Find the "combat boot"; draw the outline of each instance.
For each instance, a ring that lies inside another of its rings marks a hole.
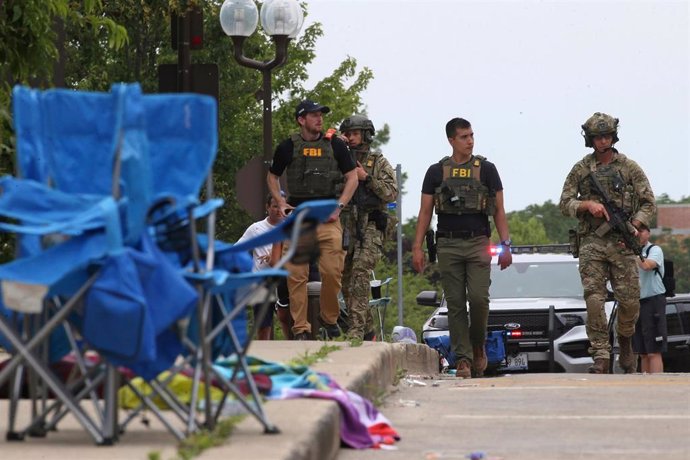
[[[603,358],[594,358],[594,364],[588,368],[588,372],[594,374],[609,374],[609,363],[610,363],[609,359]]]
[[[484,346],[480,345],[478,346],[473,346],[473,366],[474,372],[476,377],[483,377],[484,372],[487,367],[487,359]]]
[[[465,378],[471,378],[471,366],[469,360],[465,359],[460,359],[457,365],[456,372],[456,377]]]
[[[635,359],[632,348],[632,341],[631,337],[618,336],[619,350],[619,364],[624,373],[629,374],[634,372],[636,367]]]

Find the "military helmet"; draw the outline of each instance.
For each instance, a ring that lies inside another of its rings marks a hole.
[[[619,120],[607,114],[599,112],[596,112],[581,126],[586,147],[593,147],[593,137],[599,135],[612,134],[613,138],[613,144],[615,144],[619,139],[617,135],[617,131]]]
[[[367,144],[371,143],[375,134],[375,129],[372,121],[363,115],[356,114],[346,118],[341,124],[340,129],[341,133],[357,129],[361,130],[362,134],[362,143]]]

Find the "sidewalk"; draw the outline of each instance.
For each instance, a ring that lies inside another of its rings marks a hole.
[[[281,430],[279,434],[265,435],[262,426],[249,416],[237,426],[225,445],[209,449],[197,458],[204,460],[243,458],[281,460],[326,460],[335,458],[340,447],[339,432],[339,410],[335,402],[309,399],[266,402],[264,407],[269,419]],[[176,441],[153,416],[149,416],[150,426],[135,420],[114,447],[98,447],[71,416],[60,423],[58,432],[50,432],[46,438],[29,438],[22,442],[6,442],[5,437],[7,422],[7,400],[0,400],[0,453],[3,460],[50,460],[54,459],[145,460],[152,453],[159,453],[161,460],[176,459]],[[313,365],[312,369],[328,374],[343,387],[369,398],[379,395],[388,388],[402,369],[410,373],[435,373],[437,369],[436,352],[423,345],[410,345],[366,342],[358,347],[350,347],[347,342],[329,342],[343,347],[329,354],[324,361]],[[266,360],[283,362],[308,354],[315,354],[325,343],[315,341],[256,341],[251,344],[250,354]],[[23,412],[28,414],[30,407],[25,403]]]

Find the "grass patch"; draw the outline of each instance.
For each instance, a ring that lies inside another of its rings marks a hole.
[[[356,337],[354,337],[349,340],[350,347],[358,347],[362,346],[363,342],[364,342],[362,338]]]
[[[219,421],[214,430],[210,431],[206,430],[202,430],[191,435],[182,441],[178,447],[178,459],[185,460],[190,460],[198,456],[204,451],[212,447],[223,445],[232,432],[236,424],[242,420],[245,416],[234,416]]]
[[[334,345],[324,344],[320,349],[315,352],[305,351],[303,355],[300,356],[289,361],[289,364],[298,366],[301,365],[308,367],[317,362],[325,358],[328,354],[341,348],[339,345]]]
[[[403,367],[398,366],[394,375],[392,384],[393,386],[397,386],[402,379],[406,376],[407,372],[407,370],[402,368]]]

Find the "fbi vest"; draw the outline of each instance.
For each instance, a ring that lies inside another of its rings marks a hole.
[[[339,169],[330,140],[323,137],[314,141],[305,141],[297,132],[290,137],[293,143],[293,158],[287,169],[287,182],[290,198],[307,199],[318,197],[335,197],[337,184],[343,181],[343,176]]]
[[[449,157],[444,157],[440,162],[443,172],[441,185],[435,189],[434,202],[436,213],[457,214],[483,213],[487,215],[493,215],[495,208],[495,196],[491,196],[489,188],[480,182],[481,165],[486,158],[476,155],[471,157],[470,161],[461,165],[456,163]]]

